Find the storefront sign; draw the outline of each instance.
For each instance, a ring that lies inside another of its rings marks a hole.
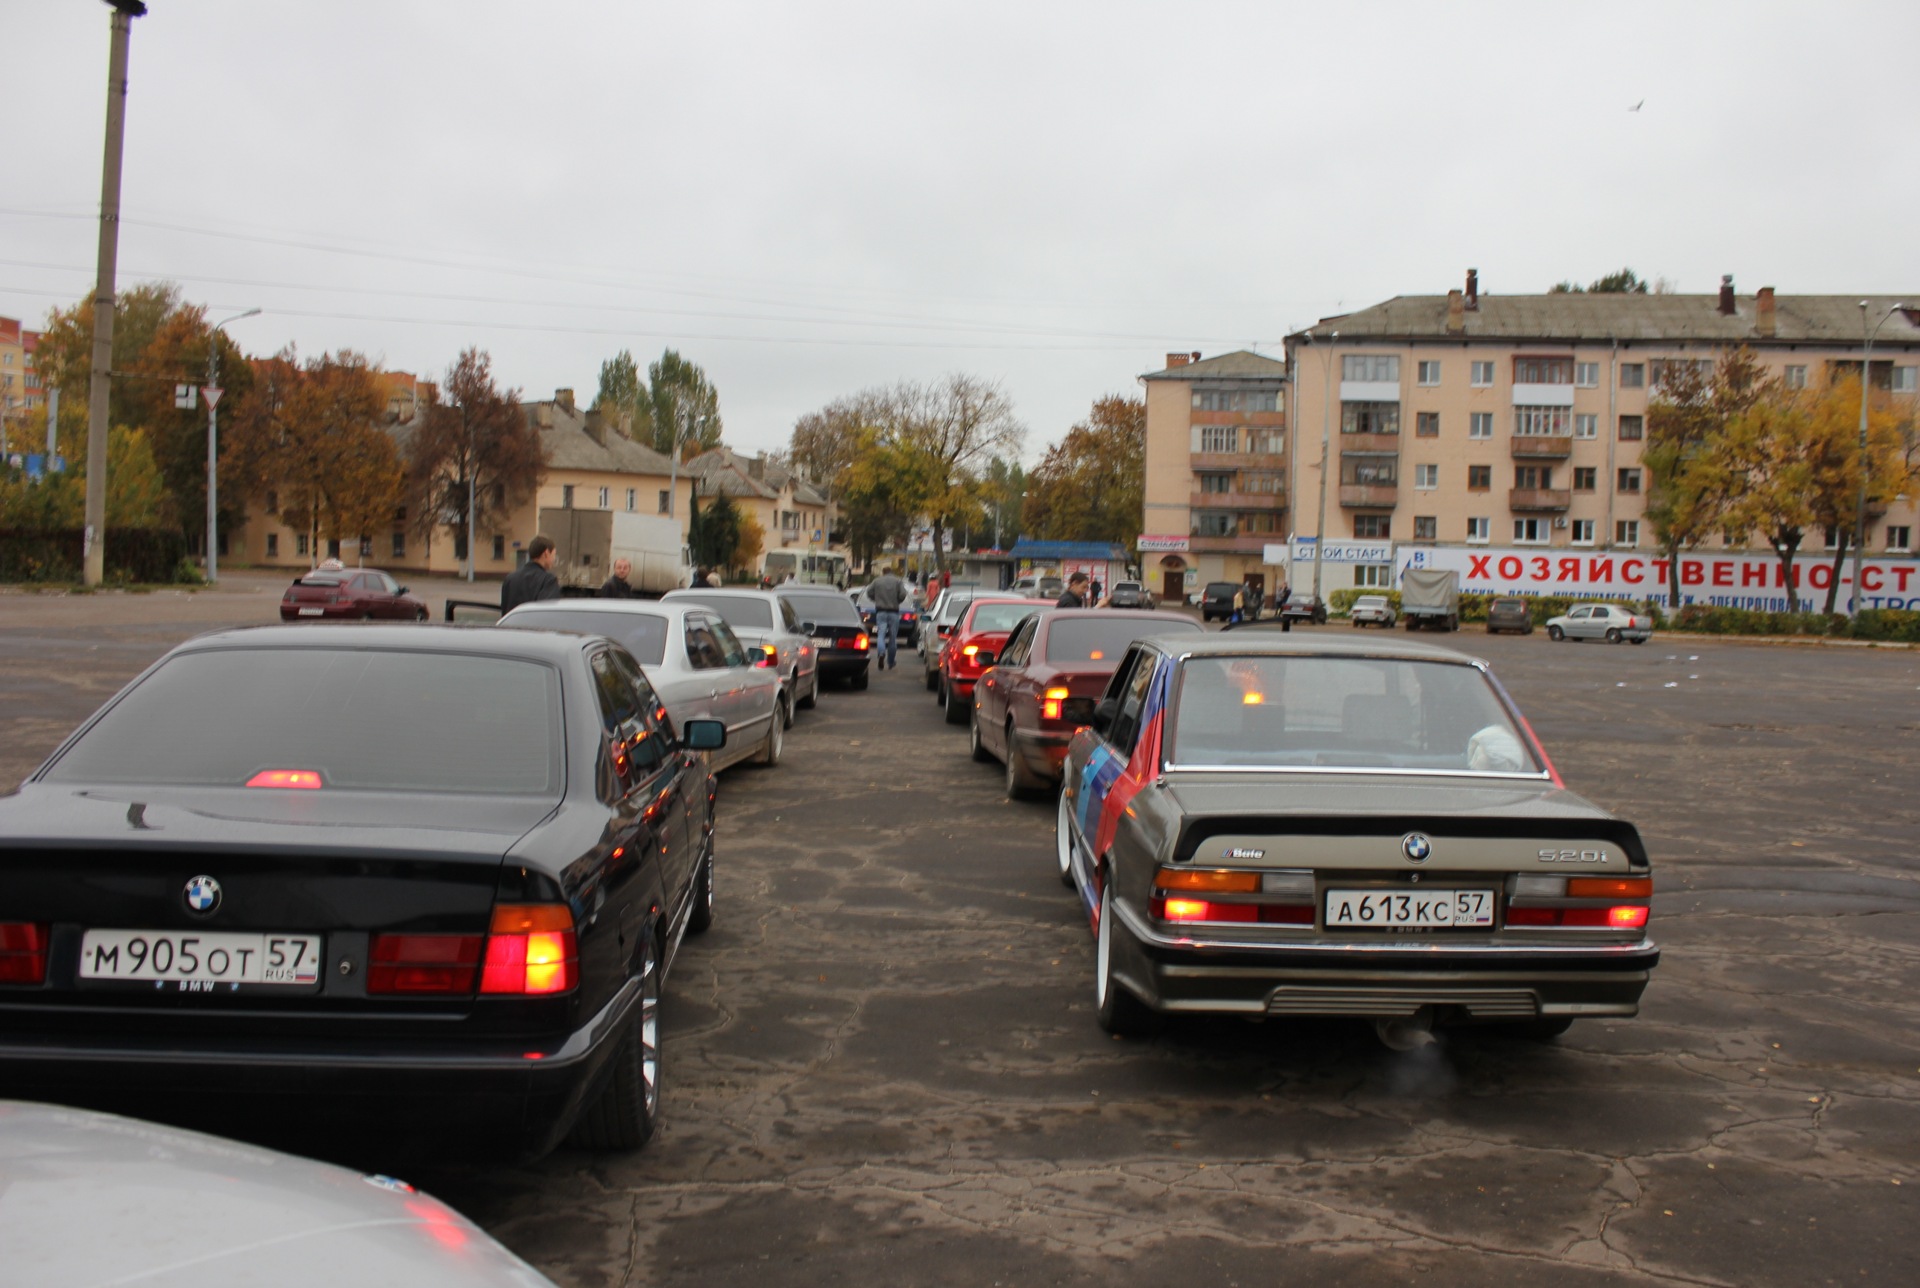
[[[1136,547],[1142,553],[1184,553],[1189,551],[1190,546],[1189,537],[1180,535],[1164,535],[1142,534],[1137,538]]]
[[[1321,556],[1321,563],[1352,564],[1389,564],[1393,559],[1391,541],[1374,541],[1329,539]],[[1310,537],[1294,537],[1292,543],[1292,560],[1296,563],[1311,563],[1314,558],[1314,549],[1317,539]],[[1271,557],[1273,552],[1284,551],[1284,547],[1269,547],[1269,563],[1281,562]]]

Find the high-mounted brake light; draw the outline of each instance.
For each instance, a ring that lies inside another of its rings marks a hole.
[[[475,934],[374,934],[370,946],[367,986],[368,994],[471,994],[481,957],[482,936]]]
[[[1071,696],[1068,687],[1053,687],[1045,690],[1041,710],[1042,718],[1049,720],[1059,720],[1061,716],[1063,702]]]
[[[484,994],[550,994],[568,991],[576,986],[578,979],[577,942],[571,910],[564,904],[504,904],[495,907],[488,937],[480,991]]]
[[[258,771],[244,785],[250,788],[267,788],[317,790],[323,787],[322,777],[318,771],[306,770],[280,769]]]
[[[10,922],[0,924],[0,984],[41,984],[45,980],[50,929],[46,923]]]

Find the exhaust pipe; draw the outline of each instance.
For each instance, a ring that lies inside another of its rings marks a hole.
[[[1375,1020],[1376,1034],[1383,1045],[1396,1052],[1408,1052],[1416,1050],[1435,1042],[1433,1034],[1434,1007],[1422,1006],[1410,1016],[1384,1017]]]

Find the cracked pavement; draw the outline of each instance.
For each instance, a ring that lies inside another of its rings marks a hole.
[[[974,765],[909,664],[799,716],[780,768],[723,774],[716,925],[684,946],[665,988],[663,1124],[650,1146],[631,1157],[561,1152],[530,1166],[421,1166],[406,1171],[562,1284],[1047,1284],[1052,1283],[1801,1285],[1920,1282],[1920,901],[1910,767],[1920,733],[1920,652],[1660,638],[1637,649],[1463,633],[1451,642],[1491,659],[1573,788],[1639,823],[1656,866],[1654,935],[1666,951],[1637,1020],[1583,1022],[1549,1045],[1459,1031],[1418,1052],[1390,1053],[1357,1021],[1179,1021],[1150,1042],[1115,1041],[1093,1023],[1090,935],[1052,866],[1050,802],[1002,802],[997,766]],[[273,598],[235,592],[166,617],[140,601],[1,599],[0,769],[17,778],[117,685],[202,617],[254,613]],[[340,1161],[384,1164],[377,1142],[341,1144]]]

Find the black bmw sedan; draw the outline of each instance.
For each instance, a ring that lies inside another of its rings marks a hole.
[[[699,752],[725,740],[719,722],[691,720],[676,730],[631,656],[607,639],[483,628],[291,626],[215,633],[175,648],[105,705],[0,807],[0,1094],[115,1107],[131,1094],[199,1107],[267,1098],[284,1115],[394,1116],[510,1154],[541,1154],[568,1136],[588,1148],[635,1149],[650,1137],[658,1114],[660,988],[684,936],[712,921],[714,784]]]

